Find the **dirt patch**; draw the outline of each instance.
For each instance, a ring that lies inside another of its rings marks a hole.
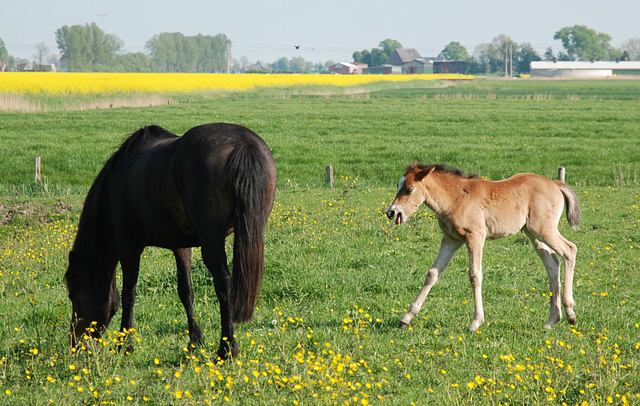
[[[12,202],[0,203],[0,226],[4,226],[12,224],[19,218],[28,222],[38,222],[42,224],[48,224],[52,222],[51,218],[56,215],[67,214],[72,208],[71,204],[61,202],[56,202],[52,205],[46,206],[40,205],[33,202]]]

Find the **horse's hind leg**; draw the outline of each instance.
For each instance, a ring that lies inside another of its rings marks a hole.
[[[194,294],[191,282],[191,248],[182,248],[173,250],[176,261],[177,269],[178,293],[187,315],[189,329],[190,343],[198,346],[204,342],[204,337],[201,328],[195,319],[193,307]]]
[[[429,292],[439,279],[442,273],[450,262],[457,250],[461,247],[462,243],[445,236],[442,240],[440,250],[434,263],[429,270],[424,284],[416,298],[411,304],[407,312],[400,321],[398,327],[403,328],[407,327],[415,316],[420,310]]]
[[[204,262],[214,279],[215,290],[220,304],[221,325],[222,329],[218,355],[222,360],[227,359],[229,355],[234,357],[238,355],[239,351],[238,345],[234,335],[235,330],[231,313],[230,301],[231,277],[227,265],[227,259],[225,251],[224,241],[225,233],[221,233],[219,237],[207,241],[203,241],[202,252]]]
[[[537,239],[532,233],[525,229],[526,233],[533,245],[536,252],[541,259],[548,274],[551,295],[550,300],[550,312],[548,321],[544,324],[544,328],[549,329],[561,320],[560,303],[560,294],[559,290],[560,282],[560,260],[556,253],[544,243]]]

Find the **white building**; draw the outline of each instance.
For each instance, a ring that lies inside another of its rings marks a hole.
[[[530,63],[531,77],[586,78],[607,78],[612,77],[617,71],[637,71],[640,75],[640,61],[596,61],[592,62],[574,61],[560,61],[556,62],[548,61],[534,61]]]

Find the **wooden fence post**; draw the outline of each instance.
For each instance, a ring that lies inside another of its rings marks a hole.
[[[35,158],[35,182],[37,183],[41,181],[41,156],[40,158],[39,156]]]
[[[328,165],[327,167],[326,165],[326,180],[330,187],[333,187],[334,183],[333,167],[332,165]]]
[[[563,183],[565,180],[565,169],[564,167],[560,167],[558,170],[558,180],[562,181]]]

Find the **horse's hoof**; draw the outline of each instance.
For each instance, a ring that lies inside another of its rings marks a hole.
[[[190,344],[193,346],[199,347],[203,345],[204,345],[204,336],[201,331],[198,333],[194,333],[192,336],[190,333]]]
[[[400,329],[404,329],[408,327],[409,327],[409,323],[404,323],[401,319],[398,324],[398,328]]]

